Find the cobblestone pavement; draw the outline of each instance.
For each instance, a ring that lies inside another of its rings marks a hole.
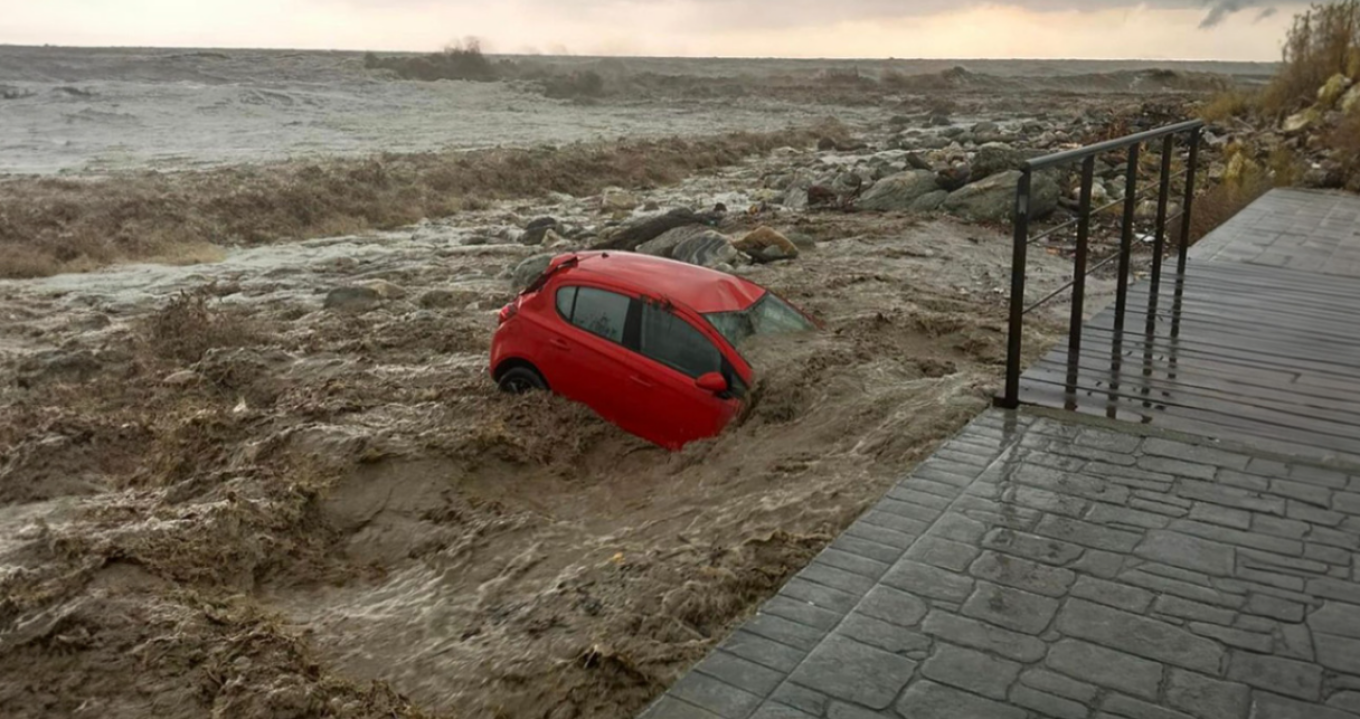
[[[1355,719],[1360,716],[1360,586],[1352,562],[1360,541],[1360,477],[1308,464],[1271,460],[1254,451],[1205,446],[1080,423],[990,410],[919,466],[644,714],[645,719],[775,719],[900,717],[907,719]]]

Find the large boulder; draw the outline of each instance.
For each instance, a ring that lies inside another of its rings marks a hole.
[[[665,232],[661,235],[638,246],[635,251],[644,254],[661,257],[670,258],[675,247],[685,240],[713,231],[707,226],[695,224],[676,228]]]
[[[551,253],[544,253],[527,258],[516,265],[512,273],[512,288],[518,291],[526,287],[546,270],[555,254]]]
[[[1022,173],[1018,169],[995,174],[951,193],[940,206],[947,212],[969,220],[998,222],[1009,221],[1012,216],[1017,188]],[[1038,173],[1033,176],[1031,187],[1031,219],[1041,219],[1052,213],[1057,207],[1060,191],[1058,183],[1046,174]]]
[[[1285,134],[1292,134],[1302,132],[1317,124],[1323,115],[1315,108],[1308,108],[1300,112],[1290,116],[1285,119],[1282,124],[1281,129]]]
[[[548,231],[552,230],[556,231],[561,227],[559,223],[555,218],[549,217],[541,217],[532,221],[526,225],[524,233],[518,238],[520,243],[526,245],[535,245],[542,244],[545,236]]]
[[[1346,75],[1339,73],[1333,76],[1318,89],[1318,107],[1329,110],[1343,95],[1351,85],[1351,81]]]
[[[722,264],[731,265],[739,262],[740,254],[727,237],[715,231],[710,230],[684,240],[673,248],[671,258],[694,265],[712,268]]]
[[[709,215],[696,213],[686,208],[678,208],[665,213],[641,217],[602,233],[598,241],[593,245],[593,249],[633,250],[643,243],[656,238],[670,230],[688,225],[711,223],[716,219]]]
[[[937,211],[950,193],[944,190],[938,190],[921,196],[914,201],[908,209],[912,212],[923,213]]]
[[[891,211],[907,211],[913,202],[922,196],[940,189],[934,173],[926,170],[910,170],[885,177],[877,182],[861,196],[857,203],[858,208],[864,210]]]
[[[362,313],[374,309],[381,303],[383,296],[378,290],[365,286],[338,287],[328,292],[322,304],[325,308],[333,311]]]
[[[1020,168],[1025,159],[1021,152],[1007,145],[999,144],[992,144],[981,147],[975,154],[970,164],[972,169],[972,177],[975,182],[996,174]]]
[[[766,226],[760,226],[732,244],[738,249],[757,261],[762,262],[796,258],[799,254],[799,249],[794,243],[780,233]]]
[[[1350,113],[1360,107],[1360,83],[1349,89],[1340,99],[1339,106],[1343,113]]]

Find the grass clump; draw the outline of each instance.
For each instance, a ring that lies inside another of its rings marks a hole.
[[[245,314],[212,306],[209,301],[215,290],[211,284],[196,289],[180,292],[164,307],[146,319],[142,328],[142,338],[157,357],[185,363],[196,363],[211,349],[250,346],[260,339],[261,333]]]
[[[1360,0],[1343,0],[1339,2],[1314,5],[1308,10],[1296,16],[1294,23],[1285,40],[1282,52],[1283,68],[1261,96],[1261,108],[1271,114],[1290,112],[1311,104],[1317,99],[1318,89],[1337,73],[1353,79],[1360,75]]]

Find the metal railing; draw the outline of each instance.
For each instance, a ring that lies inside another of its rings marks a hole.
[[[1149,332],[1155,319],[1155,302],[1159,292],[1168,223],[1180,219],[1181,223],[1177,265],[1178,276],[1184,274],[1190,231],[1198,150],[1203,122],[1197,119],[1029,160],[1024,164],[1017,188],[1014,212],[1014,238],[1006,377],[1003,396],[996,398],[995,405],[1006,408],[1018,407],[1024,316],[1070,289],[1072,293],[1068,343],[1069,364],[1074,367],[1081,348],[1086,278],[1089,274],[1117,260],[1118,270],[1114,327],[1117,338],[1124,328],[1135,217],[1139,201],[1145,197],[1138,189],[1139,160],[1144,143],[1162,140],[1150,286]],[[1033,176],[1035,172],[1082,161],[1077,217],[1030,238],[1029,231]],[[1026,307],[1025,292],[1028,246],[1075,225],[1077,233],[1072,281]],[[1128,148],[1123,198],[1092,209],[1092,200],[1096,157]],[[1088,268],[1089,233],[1092,216],[1123,204],[1119,249],[1116,253]],[[1172,179],[1185,176],[1184,200],[1179,215],[1167,217]],[[1171,174],[1176,135],[1187,134],[1188,158],[1184,172]]]

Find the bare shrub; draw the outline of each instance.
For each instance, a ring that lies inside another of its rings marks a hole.
[[[1220,123],[1232,118],[1246,116],[1259,101],[1258,95],[1252,92],[1234,89],[1219,93],[1200,107],[1197,113],[1199,117],[1207,122]]]
[[[1262,96],[1262,108],[1269,113],[1291,112],[1315,101],[1318,88],[1334,75],[1340,73],[1353,78],[1360,74],[1360,0],[1342,0],[1334,3],[1313,5],[1308,11],[1297,15],[1283,45],[1283,67]]]
[[[252,321],[242,313],[212,306],[208,303],[214,289],[210,285],[179,293],[164,307],[144,321],[141,334],[147,345],[157,357],[188,363],[197,362],[209,349],[247,346],[258,341],[261,334]]]

